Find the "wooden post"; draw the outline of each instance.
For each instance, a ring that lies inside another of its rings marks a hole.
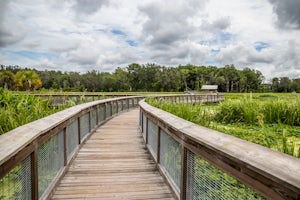
[[[31,181],[32,195],[32,199],[34,200],[38,200],[38,165],[38,153],[37,146],[34,151],[31,154]]]
[[[161,133],[161,129],[157,124],[157,162],[159,165],[160,161],[160,139]]]
[[[146,144],[148,144],[148,119],[146,115],[146,121],[145,125],[146,129],[146,134],[145,132],[146,136]]]
[[[90,132],[92,128],[92,111],[91,109],[88,113],[89,123],[89,131],[87,132]]]
[[[99,105],[97,105],[96,110],[96,125],[100,124],[99,123],[99,115],[98,117],[99,109]]]
[[[78,138],[78,144],[82,143],[81,142],[81,127],[80,123],[81,119],[82,118],[78,117],[77,121],[78,125],[77,128],[78,132],[77,130]]]
[[[141,133],[143,133],[143,113],[141,107],[140,109],[140,121]]]
[[[64,142],[63,140],[64,146],[64,153],[63,151],[64,155],[64,166],[66,166],[68,161],[67,156],[67,133],[66,135],[67,131],[67,127],[66,126],[63,130],[63,136]]]
[[[180,198],[181,200],[185,200],[186,198],[186,189],[187,173],[187,152],[184,146],[181,143],[181,183],[180,194]]]
[[[110,118],[113,114],[112,113],[112,102],[110,102]]]

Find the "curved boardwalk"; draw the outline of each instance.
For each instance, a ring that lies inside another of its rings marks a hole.
[[[144,144],[138,128],[138,118],[139,110],[135,109],[128,112],[123,113],[115,117],[99,128],[83,146],[54,193],[51,199],[174,199],[173,195],[170,189],[166,184],[156,168],[155,164],[152,160]]]

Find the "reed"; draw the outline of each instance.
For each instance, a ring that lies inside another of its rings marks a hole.
[[[194,123],[217,130],[224,133],[255,143],[259,144],[290,155],[300,158],[300,102],[299,97],[288,98],[284,96],[280,97],[272,95],[254,95],[250,97],[244,94],[240,95],[238,99],[238,94],[234,94],[232,97],[217,105],[195,104],[174,103],[167,101],[148,98],[146,101],[150,104]]]
[[[38,97],[24,93],[15,93],[11,91],[5,90],[2,88],[0,88],[0,135],[5,133],[17,127],[33,121],[54,113],[58,111],[63,109],[65,107],[61,107],[55,108],[51,106],[49,100],[44,100]]]

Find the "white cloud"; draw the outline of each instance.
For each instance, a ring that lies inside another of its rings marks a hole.
[[[126,1],[120,0],[71,0],[65,1],[55,0],[51,1],[41,0],[24,1],[20,0],[11,1],[3,0],[0,4],[0,52],[1,64],[8,64],[39,68],[43,69],[47,66],[52,69],[65,70],[69,71],[76,70],[82,72],[94,69],[99,70],[113,71],[116,67],[122,67],[134,62],[143,63],[154,63],[175,66],[182,64],[189,64],[202,65],[206,63],[219,66],[234,64],[237,68],[252,67],[262,71],[266,77],[279,76],[283,75],[294,77],[299,74],[300,66],[299,12],[294,11],[300,1],[296,0],[282,1],[276,0],[260,1],[262,0],[243,1],[229,0],[225,1],[213,0],[176,0],[172,1],[152,0],[141,1],[137,0]],[[27,52],[27,54],[18,55],[18,52]],[[33,55],[38,55],[34,60]]]

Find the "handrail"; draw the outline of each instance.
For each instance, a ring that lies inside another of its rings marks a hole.
[[[71,100],[77,103],[81,101],[86,102],[94,101],[109,98],[125,97],[132,96],[144,96],[142,95],[121,94],[116,94],[118,93],[109,94],[89,93],[56,93],[48,94],[39,93],[35,94],[31,94],[31,95],[36,96],[49,100],[51,105],[56,106],[63,105],[65,101],[70,100]]]
[[[74,158],[82,144],[87,140],[97,127],[104,123],[116,114],[130,108],[138,105],[138,101],[144,98],[143,96],[129,96],[117,98],[100,100],[78,105],[51,115],[19,127],[5,134],[0,136],[0,199],[4,198],[27,199],[46,199],[50,197],[53,190],[66,171],[68,166]],[[155,97],[176,102],[196,103],[197,102],[216,102],[221,100],[225,97],[221,95],[159,95]]]
[[[141,133],[152,156],[161,172],[179,199],[216,199],[218,194],[224,195],[221,199],[242,198],[238,196],[230,196],[243,190],[249,192],[245,195],[259,196],[256,192],[269,199],[300,199],[300,159],[287,155],[253,143],[246,141],[203,127],[182,119],[169,113],[149,105],[145,101],[140,101],[140,123]],[[237,185],[238,189],[231,187],[236,184],[236,179],[247,186],[243,186]],[[226,187],[228,186],[228,192],[221,191]],[[230,178],[222,173],[225,172],[231,176]],[[228,195],[231,197],[224,197]]]
[[[81,146],[98,127],[118,113],[136,106],[138,106],[138,101],[145,97],[140,96],[132,96],[118,98],[101,100],[78,105],[59,112],[19,127],[5,134],[0,136],[0,199],[4,198],[27,199],[47,199],[51,194],[52,190],[65,172],[68,165],[72,160]]]

